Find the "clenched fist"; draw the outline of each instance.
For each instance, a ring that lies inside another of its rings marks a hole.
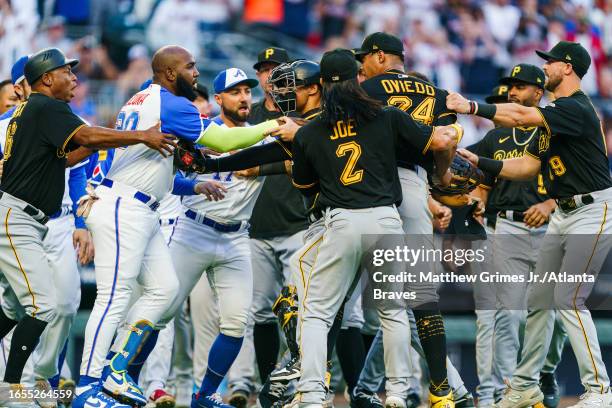
[[[460,94],[455,92],[450,92],[446,99],[446,104],[448,109],[454,111],[458,113],[466,114],[470,112],[470,107],[469,100],[464,97]]]

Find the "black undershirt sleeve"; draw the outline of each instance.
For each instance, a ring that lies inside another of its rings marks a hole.
[[[205,164],[207,171],[214,172],[218,172],[235,171],[247,169],[264,164],[277,162],[292,159],[286,151],[279,143],[270,143],[248,148],[231,155],[219,158],[205,158]]]

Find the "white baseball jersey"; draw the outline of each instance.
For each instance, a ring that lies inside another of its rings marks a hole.
[[[202,119],[196,107],[187,99],[173,94],[159,85],[151,84],[145,89],[135,94],[122,108],[117,117],[116,128],[123,130],[144,130],[160,122],[162,131],[194,142],[198,139],[211,121]],[[159,153],[143,144],[138,144],[116,149],[113,162],[106,176],[110,179],[130,186],[154,197],[159,201],[172,190],[173,178],[173,157],[164,157]]]
[[[214,180],[222,182],[227,191],[223,200],[217,201],[209,201],[202,195],[198,195],[184,196],[182,202],[184,206],[207,216],[221,222],[235,222],[248,221],[250,217],[257,198],[262,187],[265,177],[235,177],[232,172],[219,172],[221,173],[199,174],[190,174],[187,178],[194,179],[198,182]],[[223,127],[227,127],[219,116],[211,120]],[[275,140],[269,137],[260,142],[261,145]],[[223,153],[220,157],[227,155]]]

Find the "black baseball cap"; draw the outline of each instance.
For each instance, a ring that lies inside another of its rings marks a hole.
[[[545,75],[542,69],[534,65],[528,64],[518,64],[512,68],[509,75],[500,80],[500,84],[508,85],[517,82],[534,85],[544,90]]]
[[[501,103],[508,102],[508,86],[504,85],[497,85],[492,91],[490,95],[485,98],[486,103],[492,104],[497,103]]]
[[[358,73],[358,66],[353,53],[351,50],[338,48],[331,51],[325,52],[321,60],[320,67],[321,78],[325,82],[339,82],[356,78]]]
[[[585,48],[581,45],[579,43],[566,41],[559,41],[551,50],[547,52],[539,50],[536,50],[536,54],[547,61],[561,61],[571,64],[576,74],[581,78],[585,75],[589,68],[591,63],[591,57]]]
[[[273,47],[268,47],[259,52],[257,62],[253,67],[256,70],[258,70],[262,63],[269,62],[278,64],[287,63],[290,61],[287,51],[283,48]]]
[[[360,59],[365,55],[374,52],[381,51],[399,56],[403,58],[403,43],[398,37],[384,32],[376,32],[367,36],[362,43],[361,48],[355,50],[355,58]]]

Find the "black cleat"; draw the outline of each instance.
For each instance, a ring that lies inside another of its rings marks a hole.
[[[350,408],[383,408],[383,404],[381,400],[376,393],[373,394],[363,390],[359,390],[356,386],[351,395],[350,402]]]
[[[540,381],[539,385],[541,390],[544,395],[543,403],[546,408],[556,408],[560,401],[560,392],[558,384],[555,377],[555,373],[540,373]]]
[[[469,392],[461,396],[455,398],[455,408],[475,408],[475,404],[474,402],[473,395]]]
[[[420,396],[416,393],[414,392],[410,392],[412,393],[409,393],[406,399],[406,408],[416,408],[421,404],[421,400]]]

